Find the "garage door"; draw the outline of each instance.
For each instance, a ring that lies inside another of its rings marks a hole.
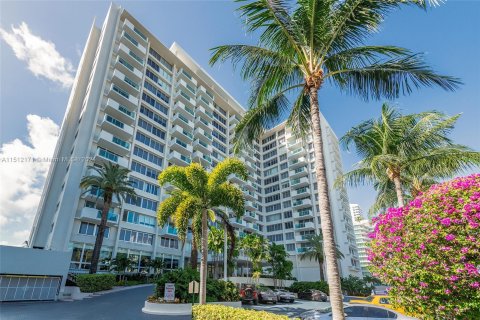
[[[0,301],[16,301],[39,300],[55,300],[59,291],[61,281],[61,277],[49,276],[32,276],[10,275],[0,275]]]

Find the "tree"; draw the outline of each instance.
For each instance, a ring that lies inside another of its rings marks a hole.
[[[304,260],[308,259],[310,260],[314,260],[319,263],[320,281],[324,281],[325,279],[323,268],[325,261],[324,241],[322,234],[319,234],[308,237],[307,248],[305,252],[301,253],[300,260]],[[344,256],[337,246],[336,251],[336,259],[344,258]]]
[[[214,219],[215,213],[212,209],[220,207],[226,207],[231,209],[238,218],[244,215],[244,196],[242,191],[228,180],[229,176],[233,174],[244,180],[248,179],[248,173],[244,163],[237,159],[229,158],[221,162],[209,173],[198,163],[191,163],[188,167],[171,166],[165,169],[159,176],[158,181],[161,186],[169,182],[174,188],[169,197],[160,204],[157,214],[159,224],[164,225],[171,219],[178,231],[178,237],[184,242],[191,220],[192,228],[201,241],[200,292],[200,304],[206,304],[207,259],[208,255],[208,219]]]
[[[124,253],[117,253],[116,258],[112,259],[110,262],[110,270],[115,271],[119,274],[119,279],[121,282],[125,275],[126,271],[137,266],[137,261],[136,261],[129,257]]]
[[[293,269],[293,262],[288,259],[289,255],[286,251],[284,245],[279,245],[272,243],[269,247],[267,258],[267,262],[270,266],[270,270],[272,274],[275,288],[277,287],[277,280],[284,280],[289,277],[291,277],[291,273]]]
[[[223,251],[224,247],[224,240],[225,234],[223,230],[212,226],[208,235],[208,248],[212,253],[213,251],[214,259],[213,278],[217,278],[216,277],[218,273],[218,268],[219,256],[222,251]]]
[[[95,166],[89,166],[89,169],[95,170],[96,174],[83,177],[80,183],[80,187],[84,189],[88,189],[87,192],[96,189],[99,195],[103,200],[103,208],[101,212],[101,218],[96,237],[94,248],[92,255],[89,273],[93,274],[97,272],[98,264],[106,227],[109,211],[112,206],[112,202],[114,197],[121,201],[125,200],[126,196],[135,197],[136,193],[132,187],[132,183],[128,179],[129,170],[121,167],[117,164],[111,164],[110,162],[106,162],[100,168]]]
[[[158,257],[156,257],[156,258],[149,261],[148,266],[148,267],[153,268],[155,277],[156,279],[160,273],[164,271],[163,270],[165,267],[165,263],[163,259]]]
[[[235,129],[236,151],[258,138],[265,129],[276,124],[279,118],[289,114],[287,123],[294,133],[301,136],[312,133],[314,146],[322,231],[325,241],[326,262],[334,319],[344,319],[339,272],[337,263],[324,156],[324,147],[318,99],[318,93],[325,83],[336,87],[343,93],[357,95],[364,99],[396,98],[402,94],[407,94],[422,86],[437,86],[446,90],[453,90],[461,83],[457,79],[437,74],[424,63],[422,55],[413,53],[406,49],[394,46],[364,46],[368,37],[376,32],[388,13],[404,4],[424,8],[428,7],[425,0],[298,0],[294,3],[280,0],[239,0],[244,4],[238,9],[248,32],[259,34],[258,45],[223,45],[212,49],[211,64],[230,59],[234,66],[242,65],[241,76],[248,82],[253,84],[249,102],[249,110]],[[288,96],[296,99],[290,105]]]
[[[403,115],[396,109],[383,104],[380,118],[365,121],[349,130],[340,140],[347,151],[350,145],[354,145],[358,155],[363,159],[355,165],[355,169],[345,174],[344,178],[347,183],[354,186],[366,183],[374,183],[378,193],[374,208],[378,210],[395,204],[391,202],[395,199],[399,206],[404,206],[405,194],[416,195],[437,180],[451,177],[457,173],[480,164],[480,152],[476,152],[462,145],[454,144],[448,136],[459,116],[448,117],[442,113],[434,111]]]
[[[256,234],[248,234],[241,239],[241,247],[246,255],[250,259],[252,266],[252,279],[258,279],[262,271],[262,262],[267,258],[268,252],[268,248],[269,244],[267,239],[260,235]]]
[[[373,275],[391,286],[389,293],[394,303],[402,307],[408,312],[418,315],[423,319],[476,319],[480,313],[480,272],[479,268],[480,254],[480,173],[459,178],[433,186],[427,191],[402,208],[391,208],[374,220],[376,230],[370,235],[372,239],[368,256],[371,263],[370,269]]]

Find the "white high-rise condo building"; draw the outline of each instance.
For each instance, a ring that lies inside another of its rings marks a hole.
[[[371,239],[368,237],[369,233],[373,232],[373,227],[370,220],[364,218],[362,214],[362,208],[357,204],[350,204],[350,208],[354,227],[356,243],[358,251],[358,255],[360,260],[360,264],[363,275],[370,275],[368,268],[370,264],[367,257],[368,257],[367,250],[369,246]]]
[[[130,178],[135,184],[137,196],[121,203],[117,198],[108,218],[108,226],[101,253],[101,260],[112,258],[121,252],[137,260],[139,272],[143,270],[148,259],[159,257],[164,259],[168,268],[179,268],[189,262],[191,247],[189,241],[182,247],[173,225],[157,226],[156,211],[158,204],[167,197],[166,190],[159,187],[156,178],[163,169],[170,165],[187,165],[193,161],[199,162],[207,168],[212,168],[221,160],[231,155],[234,129],[246,110],[216,82],[176,43],[168,49],[123,8],[112,5],[101,29],[92,25],[71,93],[54,156],[71,160],[52,162],[29,240],[30,247],[57,250],[72,250],[71,270],[76,272],[88,270],[103,202],[97,189],[83,190],[78,186],[82,177],[95,173],[88,166],[98,166],[107,160],[131,170]],[[311,138],[305,142],[297,140],[282,123],[264,134],[241,158],[247,164],[250,174],[248,181],[232,180],[240,184],[246,195],[246,212],[242,219],[230,219],[240,237],[248,233],[261,233],[274,243],[284,244],[294,263],[294,276],[301,280],[319,280],[318,264],[314,261],[300,261],[298,254],[306,250],[306,236],[319,232],[320,226]],[[345,258],[339,260],[342,276],[361,275],[352,222],[348,210],[348,198],[345,190],[331,187],[330,194],[336,241]],[[325,144],[328,178],[331,186],[342,169],[337,140],[326,121],[322,120],[325,136]],[[235,274],[240,275],[249,271],[243,268],[246,258],[242,253],[238,259]]]

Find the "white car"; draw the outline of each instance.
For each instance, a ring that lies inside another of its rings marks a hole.
[[[416,318],[406,316],[390,309],[380,307],[376,306],[364,305],[350,305],[344,307],[345,319],[348,320],[380,320],[387,319],[408,320],[412,320]],[[331,307],[320,310],[316,310],[308,311],[303,313],[299,316],[301,320],[327,320],[332,319]]]
[[[280,301],[287,301],[291,303],[293,303],[296,297],[295,296],[293,293],[283,289],[277,289],[272,291],[277,295],[277,300]]]

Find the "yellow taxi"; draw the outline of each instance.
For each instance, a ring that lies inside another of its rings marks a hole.
[[[394,307],[390,302],[390,297],[381,295],[372,295],[368,297],[354,297],[347,302],[350,304],[370,304],[388,308],[406,315],[404,308]]]

